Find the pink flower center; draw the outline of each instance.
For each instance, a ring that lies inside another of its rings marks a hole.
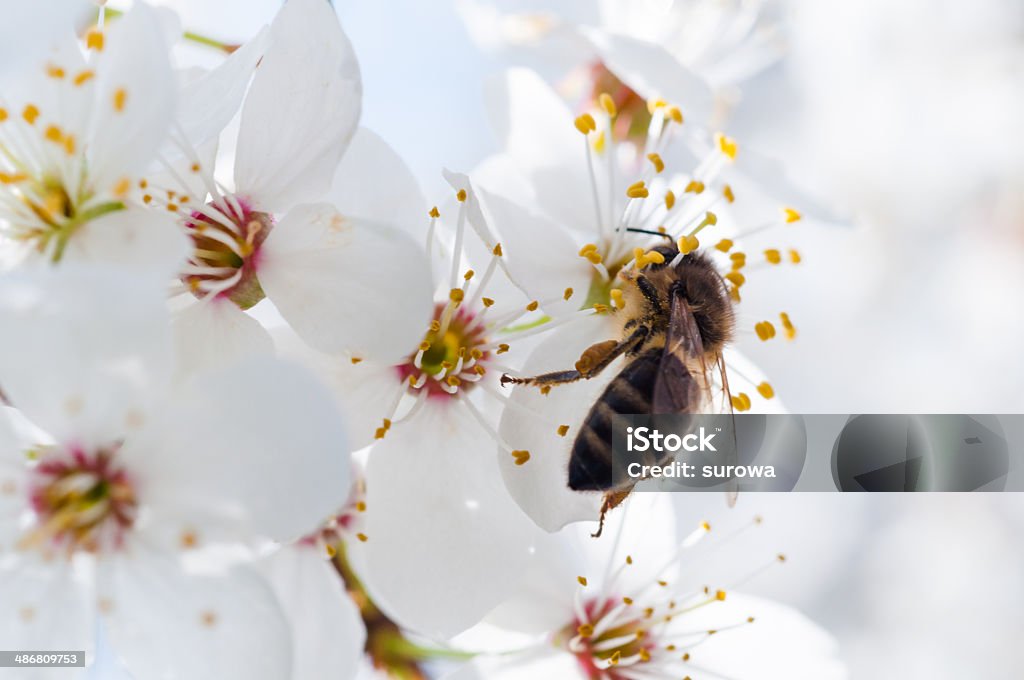
[[[34,468],[30,488],[31,505],[38,519],[37,527],[24,538],[23,545],[40,545],[48,541],[54,547],[63,547],[71,551],[79,550],[94,551],[115,549],[121,546],[126,532],[132,527],[136,516],[137,504],[134,488],[126,473],[113,463],[117,446],[88,453],[79,448],[55,449],[46,452],[42,461]]]
[[[262,245],[274,225],[271,215],[251,210],[245,201],[232,196],[220,199],[192,212],[186,223],[186,229],[193,241],[193,253],[182,279],[196,296],[219,295],[230,299],[243,309],[248,309],[265,297],[256,275]]]
[[[406,362],[396,367],[401,379],[408,382],[410,392],[415,395],[425,388],[430,397],[448,398],[456,396],[460,390],[469,389],[487,373],[485,366],[493,351],[488,345],[485,326],[476,312],[460,307],[455,309],[449,304],[440,303],[435,306],[435,317],[418,350],[410,356]]]

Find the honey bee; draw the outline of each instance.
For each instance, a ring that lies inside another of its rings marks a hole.
[[[572,445],[567,484],[575,491],[604,491],[597,537],[602,531],[605,514],[626,499],[636,482],[618,485],[613,482],[612,419],[614,415],[700,413],[713,407],[715,371],[719,376],[721,389],[728,397],[728,386],[722,350],[735,334],[735,317],[733,303],[725,280],[708,257],[695,251],[681,256],[676,245],[671,243],[654,247],[644,267],[623,268],[618,275],[622,288],[622,303],[614,314],[621,322],[621,339],[599,342],[585,349],[572,370],[556,371],[530,377],[502,376],[502,384],[533,385],[543,389],[596,377],[622,355],[625,364],[592,405]]]

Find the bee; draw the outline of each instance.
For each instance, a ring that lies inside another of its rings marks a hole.
[[[598,530],[594,537],[601,535],[605,514],[626,499],[636,482],[617,485],[613,482],[612,417],[621,414],[662,414],[701,413],[713,407],[715,395],[714,382],[717,371],[723,393],[729,394],[722,348],[735,336],[734,305],[725,281],[709,257],[694,251],[681,256],[676,245],[671,242],[652,249],[661,256],[648,259],[646,266],[621,269],[619,273],[623,303],[614,315],[621,320],[621,338],[596,343],[584,350],[573,369],[526,377],[501,376],[502,384],[532,385],[543,389],[596,377],[621,356],[626,362],[591,407],[573,442],[568,472],[568,486],[575,491],[604,491]]]

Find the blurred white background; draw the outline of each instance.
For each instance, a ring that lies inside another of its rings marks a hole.
[[[797,344],[783,348],[747,342],[743,346],[772,379],[790,409],[797,412],[1021,412],[1024,408],[1024,363],[1018,357],[1024,330],[1024,150],[1024,5],[1018,0],[793,0],[768,6],[787,49],[781,61],[747,83],[727,129],[742,141],[776,154],[821,202],[837,206],[847,225],[806,227],[794,241],[804,253],[805,265],[750,289],[749,300],[789,310],[801,331]],[[792,556],[787,566],[750,586],[797,605],[837,635],[856,678],[1007,679],[1024,677],[1024,540],[1024,499],[1014,495],[864,496],[804,495],[741,497],[737,512],[761,512],[768,518],[757,544]],[[509,62],[478,50],[452,2],[336,0],[337,10],[361,60],[365,86],[363,123],[383,135],[405,157],[435,201],[445,196],[441,167],[467,171],[495,150],[481,99],[481,80]],[[187,28],[231,41],[243,40],[274,14],[277,0],[177,0]],[[700,494],[679,509],[689,522],[724,510],[719,498]]]

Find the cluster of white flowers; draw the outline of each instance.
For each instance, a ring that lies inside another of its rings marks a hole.
[[[0,639],[10,650],[81,649],[94,661],[97,633],[130,678],[348,679],[370,666],[422,678],[431,659],[475,657],[453,670],[460,677],[642,678],[659,677],[841,677],[827,636],[792,611],[678,575],[693,563],[680,548],[666,498],[633,500],[611,517],[608,537],[581,541],[579,520],[596,521],[602,494],[570,492],[565,483],[571,436],[611,374],[546,393],[500,385],[501,374],[564,368],[595,342],[616,337],[615,314],[623,308],[619,274],[653,261],[651,248],[668,234],[685,253],[702,247],[716,256],[736,303],[751,271],[799,263],[798,251],[766,247],[762,263],[749,262],[736,244],[802,220],[773,165],[706,128],[714,86],[735,82],[745,68],[715,60],[715,50],[669,54],[660,44],[697,16],[734,35],[724,57],[735,62],[756,17],[744,3],[717,17],[694,5],[676,24],[637,23],[630,35],[580,27],[590,46],[580,57],[603,65],[577,115],[536,73],[512,68],[488,84],[485,96],[504,150],[467,175],[444,171],[452,193],[432,208],[398,154],[360,123],[362,81],[353,49],[326,0],[287,0],[271,25],[208,70],[175,67],[171,49],[184,36],[176,16],[140,1],[124,14],[99,7],[68,32],[71,10],[20,2],[14,16],[39,48],[0,71]],[[733,408],[776,407],[773,389],[738,357],[729,359]],[[786,313],[748,325],[762,340],[796,335]],[[62,669],[34,669],[19,677],[67,677]],[[710,530],[706,524],[682,543],[687,550]],[[634,19],[656,10],[642,3],[627,12]],[[771,217],[751,223],[766,204],[772,198]],[[610,77],[618,84],[613,94],[599,90]],[[608,27],[622,11],[607,4]]]

